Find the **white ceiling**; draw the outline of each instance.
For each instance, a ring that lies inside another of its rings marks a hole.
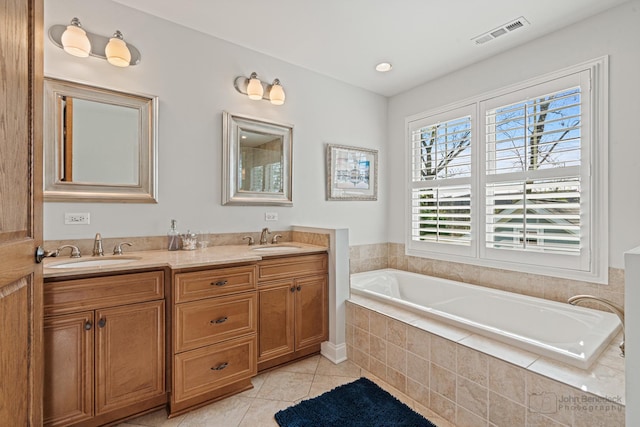
[[[271,56],[353,85],[387,96],[391,96],[448,73],[564,27],[619,4],[627,0],[178,0],[113,0],[119,3]],[[476,45],[471,39],[523,16],[529,25],[482,45]],[[375,72],[374,67],[380,61],[392,62],[394,68],[388,73]]]

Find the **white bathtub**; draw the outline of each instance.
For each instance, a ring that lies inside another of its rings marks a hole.
[[[351,275],[351,289],[353,293],[364,295],[402,306],[430,317],[543,356],[587,370],[621,328],[619,320],[615,314],[523,295],[392,269],[384,269]]]

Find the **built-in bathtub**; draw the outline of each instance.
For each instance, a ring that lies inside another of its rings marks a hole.
[[[589,368],[621,328],[619,317],[610,313],[572,305],[414,273],[391,269],[383,269],[351,275],[351,292],[363,295],[401,306],[423,315],[561,362],[584,369]]]

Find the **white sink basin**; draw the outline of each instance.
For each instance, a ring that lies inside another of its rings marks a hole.
[[[273,252],[288,251],[293,249],[300,248],[299,246],[289,245],[281,245],[279,244],[277,245],[260,246],[258,247],[252,248],[253,251],[266,252]]]
[[[101,267],[129,263],[140,259],[140,257],[114,257],[112,258],[100,258],[80,259],[76,259],[47,265],[46,268],[67,269],[71,269],[95,267]]]

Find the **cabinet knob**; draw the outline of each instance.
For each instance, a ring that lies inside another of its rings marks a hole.
[[[301,291],[301,286],[297,286],[296,289],[297,291]]]
[[[228,318],[227,316],[214,320],[211,320],[210,323],[213,324],[220,324],[225,322],[229,319]]]
[[[295,292],[295,287],[291,287],[290,290],[290,292],[293,292],[291,293]]]
[[[212,282],[211,285],[219,286],[223,286],[227,284],[229,282],[226,280],[220,280],[222,281]]]
[[[91,321],[87,321],[84,326],[84,329],[88,331],[92,329],[92,325],[93,326]]]
[[[223,363],[215,367],[212,367],[211,370],[218,371],[220,371],[224,369],[228,366],[228,363],[226,362]]]
[[[106,324],[106,320],[105,318],[101,318],[98,323],[98,325],[100,328],[104,328]]]

